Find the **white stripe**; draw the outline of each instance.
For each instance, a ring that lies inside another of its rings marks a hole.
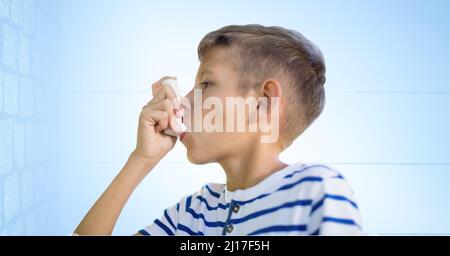
[[[329,217],[352,220],[361,226],[360,211],[347,201],[331,199],[326,199],[320,207],[311,215],[312,206],[321,200],[325,194],[329,194],[342,196],[356,203],[351,187],[345,179],[334,178],[341,173],[325,166],[296,164],[270,176],[259,184],[249,189],[230,192],[225,189],[225,184],[208,184],[209,188],[221,197],[216,199],[205,187],[191,196],[190,211],[197,215],[202,215],[207,222],[220,222],[225,223],[231,211],[231,222],[244,219],[255,214],[262,214],[257,217],[233,225],[232,232],[226,235],[246,235],[255,231],[270,227],[277,226],[274,230],[283,227],[297,225],[305,226],[308,230],[302,231],[288,231],[283,229],[275,232],[268,232],[260,235],[294,235],[309,234],[320,229],[320,234],[331,235],[346,234],[350,235],[361,234],[361,230],[355,225],[342,224],[333,222],[323,222],[323,217]],[[202,218],[194,218],[193,214],[186,212],[186,196],[179,203],[179,213],[176,209],[176,205],[166,209],[174,225],[180,224],[185,226],[193,232],[201,232],[206,235],[222,235],[224,226],[208,227]],[[264,194],[268,196],[240,206],[237,214],[228,208],[208,211],[205,203],[200,201],[196,196],[202,196],[211,207],[216,207],[220,203],[225,205],[232,200],[246,201]],[[277,191],[280,187],[294,183],[307,177],[315,177],[322,178],[322,181],[309,181],[298,184],[289,189]],[[311,204],[299,205],[287,208],[283,208],[267,213],[271,208],[280,206],[298,200],[305,200]],[[144,229],[152,235],[167,235],[164,231],[154,223]],[[174,230],[163,215],[159,220],[177,235],[186,235],[189,234],[179,229]],[[283,178],[293,173],[292,177]]]

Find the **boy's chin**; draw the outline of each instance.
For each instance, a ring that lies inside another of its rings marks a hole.
[[[187,155],[188,161],[194,164],[198,165],[207,164],[212,162],[212,160],[204,156],[205,155],[201,156],[198,154],[193,154],[189,152],[189,150],[188,149]]]

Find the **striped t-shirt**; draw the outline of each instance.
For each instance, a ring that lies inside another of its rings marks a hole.
[[[254,186],[243,190],[228,191],[225,184],[210,183],[202,187],[200,191],[185,197],[175,205],[165,210],[163,216],[155,221],[148,227],[139,231],[142,235],[357,235],[362,234],[360,215],[351,186],[338,171],[325,165],[298,163],[287,167],[270,175],[261,182]]]

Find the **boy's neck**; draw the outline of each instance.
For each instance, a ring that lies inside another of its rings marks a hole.
[[[279,160],[279,155],[281,150],[270,145],[264,144],[258,144],[259,147],[254,147],[245,154],[238,155],[219,161],[219,163],[225,171],[227,179],[227,190],[232,191],[240,189],[245,189],[253,186],[257,184],[273,173],[286,167],[288,165]]]

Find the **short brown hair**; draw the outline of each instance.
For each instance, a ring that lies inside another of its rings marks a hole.
[[[230,25],[208,33],[200,42],[198,48],[198,55],[200,62],[209,49],[218,46],[233,47],[237,50],[240,60],[237,68],[241,74],[241,84],[244,88],[251,89],[248,87],[258,85],[266,79],[273,78],[286,81],[282,86],[284,90],[283,94],[286,100],[285,121],[280,124],[280,137],[283,148],[291,144],[306,128],[310,126],[323,110],[325,103],[325,94],[324,85],[326,81],[325,74],[326,69],[323,55],[317,46],[297,31],[275,26],[268,27],[253,24],[251,25]]]

